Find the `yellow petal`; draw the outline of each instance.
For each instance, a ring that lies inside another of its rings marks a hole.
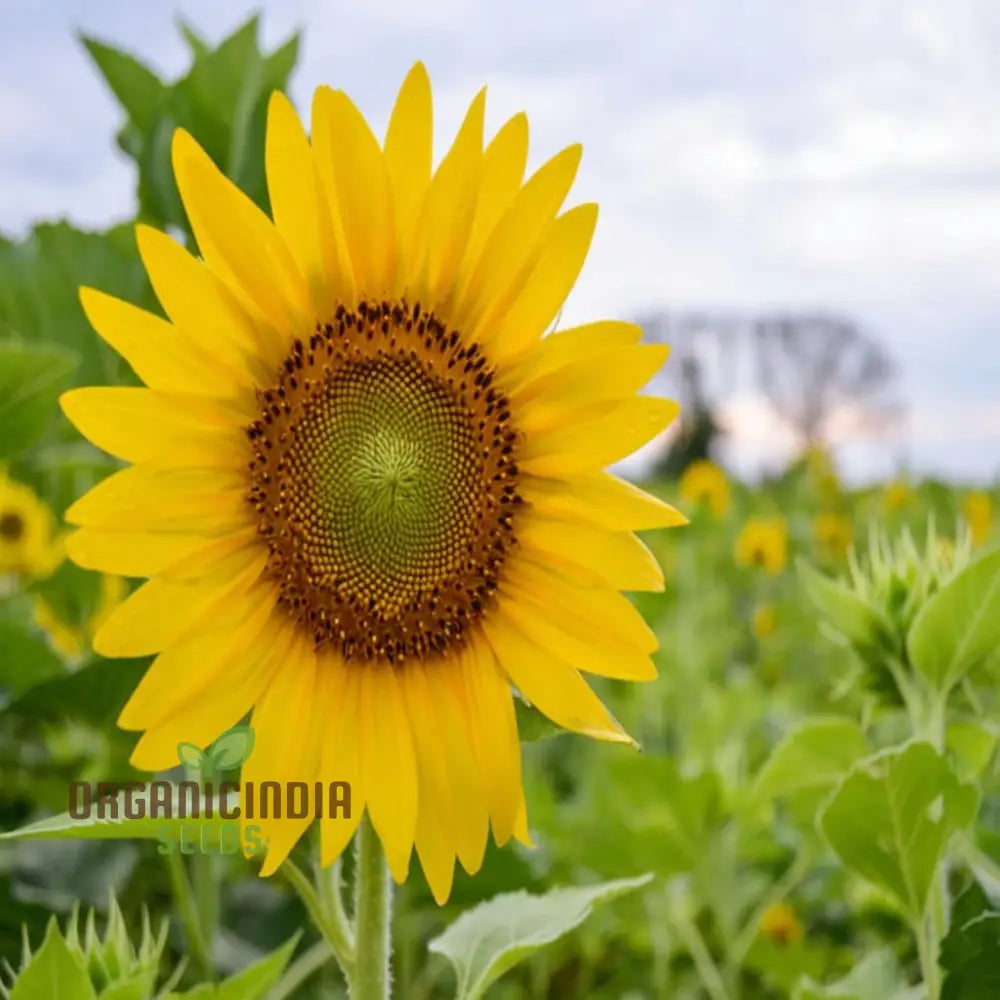
[[[667,345],[641,345],[611,350],[587,357],[523,382],[509,393],[512,406],[519,410],[519,426],[525,430],[546,425],[546,417],[536,418],[536,411],[544,411],[551,416],[566,409],[605,399],[621,399],[635,395],[663,365],[669,353]]]
[[[472,340],[481,339],[480,331],[487,330],[505,314],[528,279],[542,249],[544,240],[575,177],[580,161],[581,147],[577,145],[563,150],[540,168],[519,191],[486,240],[482,253],[472,273],[468,286],[456,307],[455,322]]]
[[[511,690],[506,675],[500,668],[490,646],[479,633],[471,634],[459,654],[462,677],[462,699],[468,724],[468,734],[482,778],[483,787],[489,807],[495,840],[501,846],[509,840],[515,825],[522,787],[520,746]]]
[[[356,667],[363,671],[359,714],[363,722],[360,769],[370,817],[384,848],[390,869],[396,881],[402,883],[406,877],[416,829],[418,801],[418,782],[412,736],[400,686],[394,668],[379,663]]]
[[[385,158],[365,119],[345,93],[321,86],[315,94],[313,130],[315,144],[317,130],[325,134],[318,150],[329,149],[336,201],[352,265],[357,293],[360,297],[380,299],[392,288],[397,253],[393,199]]]
[[[83,568],[128,577],[145,577],[157,575],[166,565],[205,546],[205,537],[201,534],[158,534],[81,528],[66,538],[67,554],[75,563]]]
[[[645,396],[619,401],[595,404],[568,412],[563,422],[526,438],[518,456],[518,467],[525,472],[540,476],[561,477],[577,473],[597,471],[629,455],[654,438],[673,422],[679,412],[676,401]]]
[[[538,261],[524,287],[495,330],[490,330],[486,342],[487,349],[491,355],[500,358],[516,355],[537,342],[559,313],[579,275],[590,247],[597,221],[598,209],[596,204],[589,203],[578,206],[563,214],[553,223]]]
[[[321,740],[320,779],[327,786],[333,782],[346,782],[350,788],[350,815],[326,813],[321,820],[321,864],[328,867],[342,854],[357,828],[365,808],[365,791],[359,779],[359,742],[362,723],[358,716],[361,672],[342,662],[331,653],[319,657],[319,687],[318,702],[322,707],[326,736]]]
[[[558,330],[543,338],[532,352],[504,361],[499,366],[505,381],[513,389],[524,382],[531,382],[550,372],[562,369],[568,365],[604,354],[610,350],[638,345],[642,337],[642,328],[635,324],[614,320],[603,320],[575,327]]]
[[[687,519],[682,513],[658,498],[606,471],[560,479],[546,479],[527,475],[522,478],[520,492],[528,503],[546,517],[582,522],[613,530],[638,531],[687,524]]]
[[[507,581],[500,602],[501,613],[535,644],[550,651],[553,657],[583,672],[632,681],[648,681],[656,678],[656,670],[647,653],[657,644],[639,615],[622,595],[605,590],[570,587],[552,580],[552,590],[540,591]]]
[[[340,274],[331,268],[327,248],[335,239],[331,220],[323,202],[310,144],[296,111],[282,93],[275,91],[270,98],[265,152],[268,189],[274,223],[289,249],[308,285],[314,316],[332,316],[342,295],[350,293],[350,279],[343,288]]]
[[[177,185],[191,226],[205,261],[259,308],[276,328],[290,336],[312,328],[315,317],[310,314],[307,286],[287,246],[267,216],[221,172],[194,139],[182,128],[175,132],[172,148],[172,158]]]
[[[243,782],[253,782],[257,789],[265,781],[277,781],[285,798],[290,782],[305,782],[309,792],[309,803],[313,804],[313,786],[319,775],[320,747],[318,736],[322,715],[316,702],[317,684],[317,658],[309,638],[297,637],[255,708],[251,720],[255,735],[254,751],[244,765],[242,776]],[[260,874],[265,877],[273,874],[286,858],[313,821],[313,809],[308,809],[306,817],[298,819],[288,817],[283,810],[282,818],[257,819],[268,842],[267,853]],[[297,720],[297,725],[288,725],[291,719]]]
[[[142,224],[136,226],[136,239],[140,254],[159,302],[174,324],[184,335],[243,375],[250,390],[253,380],[267,385],[275,367],[287,353],[287,337],[261,313],[248,297],[233,292],[207,265],[190,254],[170,236]]]
[[[253,551],[233,556],[230,563],[219,570],[216,577],[193,583],[165,580],[156,578],[146,583],[114,610],[94,638],[94,649],[102,655],[110,657],[142,656],[158,652],[197,626],[210,621],[226,603],[244,594],[260,575],[266,563],[266,553]]]
[[[521,186],[527,161],[528,147],[528,120],[523,112],[509,119],[489,143],[484,152],[480,185],[473,225],[469,235],[457,283],[464,286],[479,258],[485,242],[500,218],[510,205]]]
[[[197,405],[195,397],[175,396],[143,388],[120,387],[71,389],[60,397],[60,404],[66,416],[85,437],[100,448],[126,461],[139,462],[168,455],[178,463],[209,467],[230,466],[246,463],[247,451],[239,425],[233,414],[204,402]]]
[[[576,670],[553,658],[547,650],[531,642],[512,623],[495,615],[483,618],[483,629],[502,667],[526,700],[558,725],[565,729],[608,741],[629,743],[633,742],[592,691]]]
[[[155,531],[174,533],[197,530],[207,533],[237,528],[250,522],[252,511],[245,498],[246,486],[240,474],[212,470],[180,468],[176,469],[141,464],[120,470],[99,483],[70,507],[64,516],[68,522],[88,527],[124,531]]]
[[[517,537],[525,557],[543,565],[550,562],[580,574],[581,582],[605,586],[618,590],[651,591],[662,590],[664,585],[662,569],[648,548],[635,536],[626,532],[612,532],[586,525],[545,519],[534,513],[520,519],[517,525]]]
[[[209,396],[232,397],[238,393],[239,379],[237,373],[223,362],[214,358],[170,323],[130,304],[94,289],[80,288],[80,301],[89,321],[106,342],[127,361],[139,377],[150,387],[168,392],[205,394]]]
[[[393,194],[400,262],[410,261],[414,254],[417,223],[430,181],[432,166],[433,110],[430,80],[423,63],[417,62],[407,75],[401,87],[389,121],[384,146],[385,162]],[[405,278],[404,268],[400,267],[400,276]],[[402,291],[403,281],[396,290]]]
[[[259,586],[241,599],[221,608],[218,616],[203,629],[170,645],[156,657],[120,714],[117,725],[126,730],[149,729],[159,725],[170,726],[172,715],[197,702],[211,703],[217,692],[246,688],[249,700],[240,715],[247,712],[276,665],[262,662],[257,650],[275,643],[282,620],[275,617],[275,598],[268,586]],[[176,741],[196,742],[191,734],[181,733],[178,725],[174,731]]]
[[[441,301],[450,297],[475,213],[482,159],[483,125],[485,109],[485,87],[478,94],[470,107],[451,148],[440,164],[430,185],[418,228],[418,241],[423,243],[424,257],[420,285],[420,295],[431,310],[437,309]]]

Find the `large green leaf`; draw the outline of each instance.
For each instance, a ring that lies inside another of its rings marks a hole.
[[[81,40],[110,88],[129,116],[131,122],[142,131],[149,129],[166,101],[167,89],[163,83],[150,69],[129,53],[119,50],[87,36],[82,36]]]
[[[913,923],[922,919],[937,866],[952,832],[970,825],[978,811],[979,793],[975,785],[959,780],[947,758],[926,742],[914,742],[902,749],[882,752],[859,762],[839,785],[819,817],[824,835],[846,865],[893,895]]]
[[[9,459],[25,451],[42,438],[56,414],[58,396],[68,385],[72,374],[78,365],[78,357],[72,352],[56,346],[8,340],[0,343],[0,460]]]
[[[1000,994],[1000,900],[990,898],[979,883],[975,883],[956,900],[951,913],[951,927],[940,947],[940,965],[945,972],[941,1000],[995,1000]]]
[[[793,1000],[922,1000],[924,992],[922,987],[909,987],[894,954],[889,949],[882,949],[865,956],[847,976],[833,984],[823,986],[808,978],[799,983],[793,995]]]
[[[10,1000],[97,1000],[95,992],[83,963],[71,953],[53,917],[49,925],[43,944],[33,955],[28,965],[18,976],[10,996]]]
[[[840,717],[817,717],[808,720],[780,741],[760,771],[754,785],[753,797],[759,801],[793,796],[804,791],[822,790],[831,786],[841,779],[850,768],[868,752],[865,737],[859,725],[853,720]]]
[[[1000,548],[974,561],[930,598],[922,608],[913,623],[907,641],[911,662],[937,690],[948,691],[971,669],[1000,646]]]
[[[516,892],[500,895],[462,915],[439,936],[430,942],[429,949],[448,958],[456,970],[458,985],[456,1000],[477,1000],[493,982],[515,965],[539,949],[556,940],[583,922],[596,906],[647,885],[654,876],[645,875],[586,887],[555,889],[539,896]]]
[[[0,706],[7,696],[19,694],[41,682],[64,674],[66,670],[63,662],[40,633],[29,630],[16,621],[0,621]]]

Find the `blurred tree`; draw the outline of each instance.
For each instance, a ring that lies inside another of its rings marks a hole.
[[[894,393],[895,365],[881,345],[860,330],[853,321],[835,316],[782,314],[757,318],[751,326],[759,386],[776,414],[805,449],[827,443],[833,435],[878,436],[893,426],[902,412]]]

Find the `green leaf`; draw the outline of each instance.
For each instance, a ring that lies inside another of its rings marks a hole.
[[[975,817],[980,797],[975,785],[959,780],[947,759],[926,742],[914,742],[900,750],[885,751],[859,762],[840,784],[820,815],[820,825],[824,835],[846,865],[893,895],[913,923],[923,917],[935,871],[951,833],[969,825]]]
[[[978,883],[974,883],[956,901],[952,909],[950,930],[942,942],[940,950],[940,964],[945,974],[940,1000],[995,1000],[1000,993],[1000,901],[990,898]]]
[[[203,984],[183,993],[171,992],[164,995],[161,1000],[263,1000],[269,991],[283,973],[301,936],[297,933],[285,944],[239,973],[215,985]]]
[[[808,598],[827,621],[854,645],[863,648],[878,647],[891,637],[892,631],[889,623],[877,608],[851,589],[844,583],[833,579],[818,571],[803,559],[799,559],[796,564],[799,577]]]
[[[0,620],[0,693],[19,695],[44,680],[63,675],[66,671],[63,661],[40,634],[33,632],[16,622]]]
[[[793,995],[793,1000],[923,1000],[924,988],[908,986],[894,954],[888,949],[881,949],[864,957],[847,976],[833,984],[822,986],[808,978],[800,982]]]
[[[200,770],[203,766],[206,756],[202,749],[196,745],[191,743],[181,742],[177,748],[177,755],[180,764],[191,769]]]
[[[62,936],[54,917],[49,925],[42,945],[33,956],[29,964],[18,976],[10,995],[10,1000],[84,1000],[96,1000],[96,995],[87,972],[82,963],[73,955]]]
[[[591,913],[595,905],[609,901],[648,884],[654,876],[648,874],[637,878],[624,879],[586,887],[554,889],[539,897],[522,891],[499,895],[463,914],[440,935],[429,943],[429,949],[448,958],[456,970],[458,985],[456,1000],[477,1000],[493,982],[515,965],[542,947],[555,941],[583,922]]]
[[[200,795],[193,803],[190,794],[185,794],[183,802],[190,816],[181,817],[181,791],[176,786],[169,790],[166,809],[160,809],[157,799],[156,819],[151,816],[151,791],[139,784],[130,794],[123,790],[109,796],[107,805],[99,810],[100,785],[93,789],[87,818],[75,819],[66,812],[32,823],[18,829],[0,833],[0,842],[72,839],[98,840],[153,839],[160,841],[161,853],[168,854],[180,849],[182,834],[186,843],[200,842],[203,835],[205,847],[217,847],[223,837],[226,844],[236,843],[240,835],[240,819],[220,819],[220,797]],[[240,792],[233,792],[226,796],[225,803],[230,813],[241,805]],[[130,802],[132,814],[140,818],[127,818],[125,813]],[[198,817],[194,816],[193,804],[197,804]],[[171,818],[162,816],[168,810]]]
[[[254,745],[254,729],[248,725],[243,725],[232,728],[217,738],[208,749],[207,754],[216,770],[231,770],[239,767],[248,759],[252,752]]]
[[[83,36],[81,40],[118,101],[126,111],[132,123],[143,132],[150,128],[166,101],[167,89],[163,82],[147,67],[130,54],[107,45],[95,39]]]
[[[795,795],[804,791],[822,790],[835,784],[860,759],[866,755],[867,747],[864,735],[859,725],[851,719],[837,717],[817,717],[808,720],[781,740],[761,769],[754,784],[753,795],[757,801],[771,800]]]
[[[558,726],[547,717],[525,701],[519,694],[515,694],[514,702],[518,733],[521,742],[534,742],[562,735],[566,732]]]
[[[69,384],[70,378],[79,361],[72,352],[53,346],[36,344],[30,345],[9,340],[0,344],[0,459],[9,459],[23,452],[42,438],[57,412],[58,396]]]
[[[72,672],[60,674],[35,685],[11,702],[2,712],[3,716],[20,717],[33,722],[75,720],[85,721],[100,725],[113,725],[125,702],[138,683],[148,666],[149,659],[112,660],[96,658]]]
[[[974,561],[929,599],[917,615],[909,633],[907,642],[911,662],[938,691],[948,691],[971,669],[1000,646],[1000,548]]]
[[[972,775],[982,775],[993,761],[997,749],[998,735],[996,724],[983,720],[964,720],[950,723],[946,730],[945,744],[969,770]]]

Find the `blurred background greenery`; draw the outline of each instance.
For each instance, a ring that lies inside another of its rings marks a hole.
[[[835,996],[888,1000],[916,981],[919,956],[898,905],[841,862],[816,827],[817,805],[830,790],[821,769],[842,750],[849,767],[851,730],[830,729],[827,743],[799,747],[813,776],[783,777],[771,754],[805,723],[821,718],[857,720],[875,750],[899,739],[901,707],[884,679],[826,625],[793,566],[798,558],[834,576],[846,575],[851,546],[866,551],[872,530],[923,540],[931,523],[942,559],[965,543],[982,553],[996,540],[998,489],[903,477],[859,489],[844,486],[819,426],[803,426],[801,456],[780,473],[752,485],[734,479],[716,462],[718,423],[688,364],[686,422],[644,472],[644,486],[681,507],[692,524],[646,539],[666,570],[667,592],[636,599],[660,639],[660,680],[647,685],[598,684],[614,713],[643,745],[643,754],[555,733],[525,711],[526,782],[535,850],[490,850],[483,872],[472,880],[460,873],[449,905],[435,906],[416,865],[396,907],[398,996],[409,1000],[449,995],[450,972],[442,958],[426,956],[426,945],[458,912],[497,893],[653,873],[651,885],[597,912],[588,923],[505,978],[491,995],[501,998],[701,998],[721,1000]],[[67,386],[136,383],[135,375],[91,331],[78,304],[76,287],[89,284],[157,312],[128,225],[87,233],[62,222],[38,224],[24,239],[0,241],[0,831],[65,810],[69,782],[141,778],[127,764],[134,737],[114,729],[117,713],[148,663],[104,660],[89,647],[96,627],[133,584],[76,568],[64,558],[62,514],[73,500],[115,468],[115,462],[82,441],[58,413],[56,399]],[[134,57],[91,38],[82,41],[123,110],[117,145],[137,166],[136,218],[191,240],[169,169],[169,137],[178,125],[191,131],[226,173],[266,209],[262,133],[268,94],[285,86],[296,62],[298,39],[261,52],[254,20],[214,45],[184,26],[191,68],[177,80],[163,81]],[[187,950],[176,917],[170,870],[149,840],[0,843],[0,955],[17,967],[24,927],[36,947],[52,914],[64,922],[76,901],[140,933],[142,907],[171,922],[162,964],[170,969]],[[211,962],[219,975],[235,972],[284,944],[307,922],[301,903],[280,879],[260,881],[243,859],[221,859],[216,871],[219,899]],[[1000,865],[1000,783],[995,763],[997,659],[994,655],[963,693],[950,730],[960,768],[979,784],[984,803],[972,838],[982,865]],[[296,997],[340,997],[336,973],[311,976]],[[866,962],[867,980],[830,991],[804,983],[834,983]],[[109,908],[109,888],[125,915]],[[650,321],[648,335],[670,336]]]

